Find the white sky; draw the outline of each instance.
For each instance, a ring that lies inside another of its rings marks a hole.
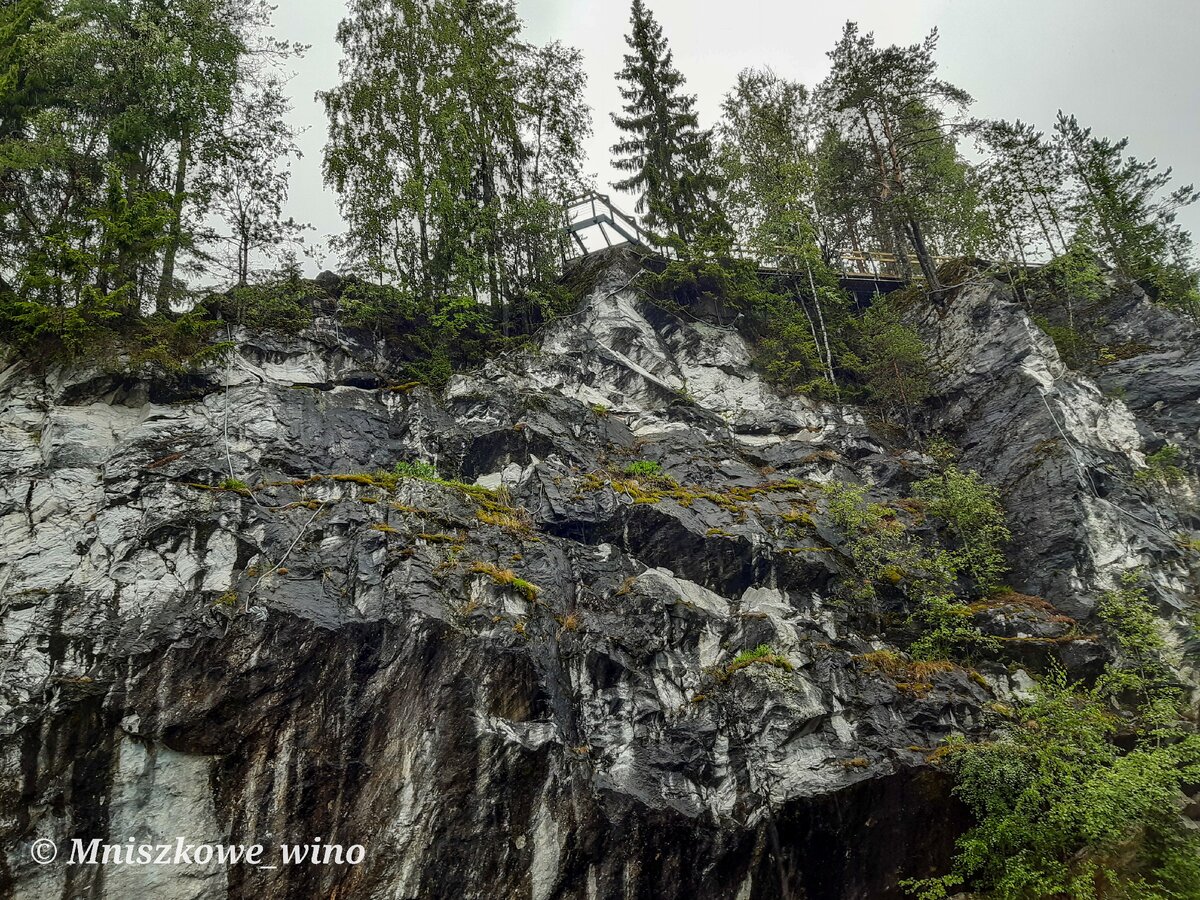
[[[913,43],[938,26],[941,75],[973,94],[975,116],[1026,120],[1049,132],[1060,107],[1103,136],[1131,138],[1130,152],[1175,167],[1176,184],[1200,181],[1200,0],[857,0],[842,2],[806,0],[647,0],[667,35],[690,92],[698,94],[702,125],[714,124],[722,98],[742,68],[765,65],[811,86],[825,76],[828,52],[848,18],[885,43]],[[315,225],[317,240],[342,230],[334,195],[321,184],[321,159],[327,124],[313,93],[336,84],[339,53],[334,31],[345,10],[341,0],[277,0],[277,36],[312,45],[291,83],[295,124],[307,129],[300,140],[305,157],[294,164],[289,214]],[[583,50],[589,83],[586,99],[593,110],[595,134],[589,144],[589,169],[604,192],[613,178],[608,149],[617,137],[608,115],[620,106],[614,75],[621,65],[630,7],[626,0],[517,0],[532,42],[557,39]],[[1180,215],[1186,227],[1200,237],[1199,203]],[[336,268],[336,258],[326,255],[308,266]],[[629,210],[632,197],[617,198]]]

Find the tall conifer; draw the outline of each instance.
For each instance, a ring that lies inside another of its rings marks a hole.
[[[633,0],[630,33],[625,38],[632,52],[625,55],[625,66],[616,75],[622,82],[623,114],[612,114],[613,121],[627,135],[612,147],[615,168],[630,175],[612,186],[621,191],[640,192],[635,211],[644,215],[647,228],[667,239],[673,238],[684,244],[722,230],[714,198],[711,132],[700,129],[695,107],[696,97],[683,91],[685,80],[673,63],[673,56],[659,24],[641,0]]]

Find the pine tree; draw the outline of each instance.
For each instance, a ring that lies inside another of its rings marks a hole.
[[[966,92],[936,77],[936,28],[922,43],[909,46],[878,47],[872,34],[861,35],[856,24],[848,21],[838,45],[829,53],[833,69],[818,91],[828,111],[828,124],[868,162],[874,178],[872,208],[894,234],[896,253],[904,259],[904,245],[910,243],[933,297],[942,293],[935,268],[932,238],[940,238],[940,249],[970,252],[978,241],[981,222],[965,164],[957,157],[954,133],[960,127],[951,114],[964,110],[972,100]]]
[[[979,170],[986,201],[995,220],[998,243],[1008,243],[1020,261],[1025,262],[1026,249],[1032,247],[1052,255],[1065,251],[1068,243],[1063,231],[1060,208],[1065,205],[1061,187],[1064,175],[1060,151],[1043,139],[1044,135],[1025,123],[996,120],[976,123],[976,134],[980,148],[987,156]]]
[[[684,76],[674,67],[673,56],[658,22],[641,0],[633,0],[630,32],[625,39],[632,52],[624,56],[625,64],[617,76],[622,82],[623,114],[612,114],[612,120],[627,136],[612,147],[615,168],[630,175],[612,186],[619,191],[640,192],[636,207],[651,231],[686,246],[698,238],[713,238],[725,229],[714,198],[716,182],[712,169],[712,132],[700,129],[695,107],[696,97],[683,92]]]
[[[1175,221],[1179,209],[1200,200],[1200,193],[1191,184],[1169,191],[1172,169],[1159,170],[1156,159],[1145,162],[1126,154],[1128,137],[1117,141],[1094,137],[1091,131],[1060,111],[1055,127],[1056,138],[1063,151],[1067,170],[1076,181],[1076,194],[1071,209],[1077,220],[1076,239],[1094,242],[1122,277],[1142,280],[1164,301],[1192,304],[1197,300],[1197,276],[1191,267],[1192,236]]]

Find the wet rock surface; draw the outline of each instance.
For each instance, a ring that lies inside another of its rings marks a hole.
[[[546,328],[530,351],[497,359],[439,389],[399,384],[385,348],[343,334],[325,317],[300,339],[238,333],[234,358],[178,387],[77,369],[38,374],[13,361],[0,379],[0,897],[782,897],[895,898],[899,878],[931,873],[947,862],[966,817],[927,755],[948,735],[986,729],[986,705],[1028,689],[1029,673],[1056,661],[1085,676],[1108,656],[1092,620],[1096,599],[1128,568],[1143,566],[1170,633],[1182,639],[1192,610],[1194,554],[1179,539],[1197,530],[1190,480],[1163,491],[1132,478],[1148,453],[1170,440],[1196,460],[1200,363],[1180,324],[1146,302],[1128,302],[1110,327],[1175,338],[1094,375],[1071,371],[1005,287],[982,281],[917,321],[938,360],[934,394],[919,419],[960,446],[963,462],[1001,489],[1013,532],[1011,592],[973,608],[974,621],[1004,644],[1003,658],[907,681],[868,661],[902,643],[894,621],[859,608],[838,589],[851,564],[842,537],[825,520],[823,481],[864,481],[879,500],[902,497],[933,461],[856,408],[779,395],[754,373],[744,340],[715,321],[684,321],[646,302],[626,257],[603,267],[577,313]],[[37,866],[29,856],[34,839],[173,842],[178,835],[194,842],[363,844],[360,865],[135,867]],[[440,479],[375,476],[400,460],[436,463]],[[624,475],[634,461],[654,461],[673,481]],[[734,666],[738,652],[764,645],[770,656]]]

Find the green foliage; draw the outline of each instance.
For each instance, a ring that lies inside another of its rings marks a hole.
[[[1095,251],[1077,238],[1068,247],[1066,251],[1043,266],[1016,279],[1023,295],[1033,304],[1035,324],[1050,337],[1064,362],[1071,367],[1080,368],[1101,361],[1100,349],[1089,333],[1089,318],[1082,314],[1102,302],[1109,292],[1109,286]]]
[[[0,56],[0,315],[5,341],[39,360],[71,358],[92,353],[129,353],[135,367],[145,363],[173,371],[204,344],[187,347],[203,329],[195,318],[173,325],[164,317],[180,288],[175,274],[184,265],[204,265],[214,233],[204,223],[220,181],[213,173],[226,163],[241,130],[230,125],[242,92],[268,62],[287,55],[290,49],[268,38],[270,8],[262,1],[184,0],[170,3],[130,3],[113,0],[22,2],[0,8],[0,34],[6,38]],[[254,168],[273,166],[268,149],[255,145],[246,148]],[[152,305],[160,317],[138,321]]]
[[[624,136],[612,147],[614,169],[630,174],[613,186],[618,190],[639,193],[635,210],[642,215],[647,228],[686,253],[692,243],[726,242],[727,223],[712,197],[716,183],[712,160],[713,149],[710,133],[699,128],[695,96],[682,92],[686,80],[676,68],[661,27],[641,0],[632,0],[631,31],[625,38],[631,52],[625,55],[623,68],[618,74],[623,105],[621,114],[613,114],[613,120]]]
[[[220,489],[241,494],[247,494],[251,492],[246,482],[240,479],[232,478],[226,478],[220,484]]]
[[[1034,316],[1033,321],[1052,341],[1063,362],[1073,368],[1081,367],[1090,361],[1095,346],[1077,330],[1067,325],[1055,325],[1045,316]]]
[[[270,330],[293,335],[299,334],[312,323],[313,315],[311,300],[314,290],[313,286],[301,278],[297,268],[286,268],[281,271],[269,274],[261,281],[236,287],[223,294],[210,295],[201,306],[223,321],[255,330]]]
[[[778,655],[771,646],[766,644],[761,644],[754,648],[740,651],[731,662],[732,666],[740,667],[758,660],[764,660]]]
[[[908,622],[919,634],[908,649],[914,660],[925,661],[953,659],[968,660],[985,650],[994,650],[998,644],[995,639],[985,635],[972,623],[970,610],[951,594],[932,591],[920,595],[918,604]]]
[[[396,463],[393,470],[396,475],[403,477],[415,478],[425,480],[433,480],[439,477],[437,469],[433,464],[421,460],[412,462],[402,461]]]
[[[1010,259],[1022,263],[1042,253],[1057,254],[1067,243],[1063,230],[1062,213],[1066,203],[1064,187],[1065,177],[1062,156],[1057,147],[1044,139],[1044,134],[1024,122],[988,121],[979,123],[976,130],[978,143],[987,156],[977,170],[981,191],[981,198],[988,212],[991,226],[987,249],[998,254],[995,258]]]
[[[88,289],[81,292],[79,301],[70,305],[53,306],[32,300],[24,300],[13,294],[0,292],[0,334],[4,334],[4,341],[27,357],[42,359],[58,357],[74,358],[93,345],[98,337],[110,334],[124,314],[125,306],[119,294],[101,293]]]
[[[753,249],[760,259],[775,261],[782,268],[798,270],[804,262],[820,264],[812,211],[805,199],[812,189],[814,164],[807,143],[808,91],[803,85],[781,78],[769,69],[757,70],[747,69],[739,73],[734,88],[724,99],[718,159],[722,175],[723,204],[741,243]]]
[[[875,600],[877,584],[899,585],[908,581],[919,596],[944,586],[950,577],[939,556],[929,554],[892,508],[867,500],[867,489],[863,486],[834,482],[824,486],[828,502],[827,512],[830,522],[844,534],[847,540],[846,549],[861,579],[848,587],[854,599]]]
[[[752,262],[738,259],[701,256],[665,260],[658,271],[650,270],[641,278],[647,293],[657,300],[683,307],[693,306],[703,301],[710,301],[737,311],[753,311],[767,302],[769,292]]]
[[[223,323],[296,334],[312,323],[311,295],[314,286],[301,280],[294,269],[268,276],[264,281],[209,296],[190,311],[181,315],[155,314],[140,316],[131,313],[115,294],[100,295],[88,289],[78,304],[54,307],[0,293],[0,332],[7,343],[27,358],[41,364],[90,359],[114,371],[138,372],[144,368],[170,374],[182,374],[219,359],[234,346],[223,338]]]
[[[1108,627],[1117,645],[1124,654],[1140,662],[1144,662],[1157,657],[1165,647],[1165,643],[1156,625],[1155,611],[1142,586],[1142,572],[1135,569],[1122,574],[1119,587],[1103,595],[1097,610],[1098,616]]]
[[[853,221],[865,221],[880,245],[893,251],[907,270],[909,248],[915,254],[929,289],[936,293],[941,289],[930,247],[931,243],[966,254],[974,254],[985,228],[972,180],[955,147],[955,133],[966,125],[956,118],[972,101],[968,93],[937,77],[936,29],[919,45],[878,47],[872,34],[862,34],[854,22],[848,22],[830,55],[832,71],[819,88],[828,137],[823,146],[832,155],[833,191],[844,196],[840,204]],[[842,246],[858,246],[853,238]]]
[[[205,309],[199,308],[181,316],[174,317],[158,314],[130,322],[126,330],[115,335],[108,345],[108,350],[127,355],[123,361],[106,360],[106,366],[132,372],[147,370],[173,375],[182,375],[223,359],[235,347],[231,341],[214,341],[213,337],[219,323],[211,318]],[[99,343],[90,350],[94,357],[103,344]],[[92,340],[97,342],[97,336],[93,335]]]
[[[1089,302],[1099,300],[1107,288],[1107,283],[1094,251],[1077,239],[1070,244],[1065,252],[1055,257],[1048,263],[1035,271],[1032,277],[1037,286],[1045,288],[1062,302]]]
[[[517,338],[505,340],[488,310],[468,297],[445,298],[436,302],[424,300],[396,286],[383,286],[353,279],[344,290],[341,303],[343,321],[348,327],[368,329],[377,337],[387,341],[392,352],[408,362],[405,368],[405,378],[433,385],[443,385],[455,371],[479,365],[490,355],[512,344]]]
[[[1055,127],[1057,140],[1066,160],[1067,169],[1081,188],[1072,205],[1079,240],[1098,247],[1122,277],[1144,283],[1154,298],[1168,305],[1192,309],[1197,301],[1200,278],[1193,267],[1190,235],[1175,221],[1179,210],[1200,200],[1200,193],[1191,184],[1170,190],[1171,169],[1159,170],[1156,160],[1144,162],[1126,154],[1128,138],[1117,141],[1096,137],[1074,119],[1060,111]]]
[[[969,575],[982,594],[999,586],[1000,578],[1008,570],[1004,557],[1004,548],[1012,537],[1006,525],[998,491],[981,480],[975,471],[963,472],[953,465],[947,465],[941,473],[919,481],[914,487],[914,496],[925,503],[928,515],[940,519],[953,536],[952,549],[948,551],[948,564],[957,573]]]
[[[744,259],[696,255],[664,262],[659,272],[648,272],[643,281],[647,292],[658,305],[688,308],[704,303],[736,313],[734,324],[753,347],[752,362],[768,382],[786,390],[826,399],[854,399],[862,395],[860,328],[851,313],[849,298],[838,288],[836,276],[822,264],[813,265],[813,281],[796,276],[763,277],[756,264]],[[812,300],[815,285],[817,301]]]
[[[212,171],[227,158],[231,143],[229,124],[238,87],[256,75],[260,61],[287,53],[284,47],[265,38],[271,9],[259,1],[237,5],[226,0],[181,0],[171,3],[129,3],[116,0],[64,0],[60,2],[6,4],[0,15],[0,31],[11,36],[0,81],[13,89],[0,95],[5,124],[0,134],[0,270],[21,300],[57,308],[120,302],[133,315],[152,302],[163,313],[176,291],[176,266],[186,253],[199,260],[208,234],[202,225],[212,198]]]
[[[822,399],[832,399],[839,395],[837,385],[829,380],[820,345],[802,314],[796,300],[775,296],[760,309],[762,337],[755,343],[753,361],[768,382],[794,392]]]
[[[5,341],[24,357],[41,366],[88,359],[110,371],[135,372],[146,370],[175,375],[191,371],[220,358],[233,348],[230,342],[212,340],[219,323],[204,306],[178,317],[156,315],[135,318],[111,301],[111,296],[66,307],[56,308],[0,295],[0,333],[5,334]]]
[[[227,233],[216,232],[211,236],[219,248],[213,262],[234,277],[236,285],[243,288],[254,279],[256,258],[281,263],[303,240],[302,234],[308,227],[282,214],[289,194],[290,159],[301,156],[296,146],[296,133],[286,119],[291,107],[280,78],[273,74],[240,80],[234,90],[231,114],[223,151],[197,178],[204,195],[211,197],[211,213],[223,222]]]
[[[628,477],[645,478],[654,478],[663,475],[662,467],[659,462],[651,460],[640,460],[626,464],[621,472]]]
[[[870,397],[887,414],[901,413],[910,429],[915,408],[931,394],[926,346],[915,331],[905,324],[893,301],[878,296],[875,302],[864,316],[861,344],[862,365]]]
[[[1103,594],[1097,607],[1097,614],[1104,632],[1116,650],[1116,661],[1108,670],[1106,683],[1107,689],[1116,696],[1133,697],[1140,705],[1140,718],[1144,726],[1155,730],[1170,729],[1180,716],[1181,697],[1174,677],[1164,658],[1166,643],[1158,621],[1157,610],[1145,591],[1142,570],[1135,569],[1123,573],[1118,587]]]
[[[736,672],[751,666],[759,665],[773,667],[789,672],[794,670],[794,665],[784,656],[775,651],[770,645],[761,644],[754,648],[741,651],[725,666],[713,672],[718,681],[725,681]]]
[[[953,741],[942,755],[956,779],[955,791],[972,809],[978,823],[959,839],[953,871],[944,877],[911,881],[906,887],[921,898],[945,898],[952,887],[966,884],[981,895],[996,900],[1111,897],[1173,900],[1200,895],[1200,838],[1178,812],[1182,786],[1200,779],[1200,737],[1191,735],[1171,741],[1141,740],[1130,752],[1122,752],[1112,739],[1119,724],[1108,705],[1105,685],[1088,688],[1071,684],[1060,670],[1041,680],[1033,699],[1002,725],[998,739],[980,744]]]
[[[521,594],[530,602],[536,602],[541,591],[540,587],[518,576],[511,570],[501,568],[491,563],[477,562],[472,565],[471,572],[488,576],[498,586],[504,588],[511,588]]]
[[[554,44],[536,49],[522,39],[523,26],[512,0],[401,0],[381,5],[371,0],[353,0],[337,33],[344,55],[339,86],[321,94],[330,125],[324,161],[325,181],[338,193],[341,211],[351,230],[338,243],[347,265],[394,292],[380,291],[372,300],[397,305],[396,315],[412,317],[405,304],[418,301],[425,316],[440,315],[445,304],[458,316],[467,314],[465,304],[489,300],[479,311],[492,314],[501,334],[536,310],[545,315],[560,299],[551,288],[561,256],[561,206],[582,185],[582,142],[590,129],[589,113],[582,101],[584,82],[579,52]],[[435,381],[445,374],[453,350],[443,347],[429,373]]]
[[[837,396],[843,384],[842,361],[848,352],[849,304],[824,256],[818,238],[819,217],[811,202],[816,180],[816,163],[809,145],[809,94],[805,87],[766,70],[743,70],[723,104],[718,160],[723,182],[722,202],[740,247],[753,253],[759,261],[789,274],[778,277],[755,306],[761,324],[755,360],[770,382],[813,396]]]
[[[1178,446],[1168,443],[1157,451],[1148,455],[1146,459],[1147,466],[1134,474],[1135,481],[1140,484],[1151,484],[1170,485],[1182,482],[1186,477],[1184,470],[1178,465],[1182,456],[1182,452]]]
[[[951,545],[921,540],[892,508],[868,501],[865,487],[835,483],[826,486],[829,521],[847,536],[847,550],[859,577],[848,586],[853,599],[875,601],[880,584],[903,590],[913,602],[909,623],[916,635],[909,651],[916,660],[968,658],[996,644],[971,623],[971,612],[956,596],[962,576],[968,576],[976,589],[994,584],[994,580],[1003,570],[1003,544],[1009,539],[995,490],[980,482],[977,475],[948,467],[945,476],[934,476],[918,484],[918,499],[929,515],[942,519]],[[962,532],[968,528],[974,533],[964,539]]]

